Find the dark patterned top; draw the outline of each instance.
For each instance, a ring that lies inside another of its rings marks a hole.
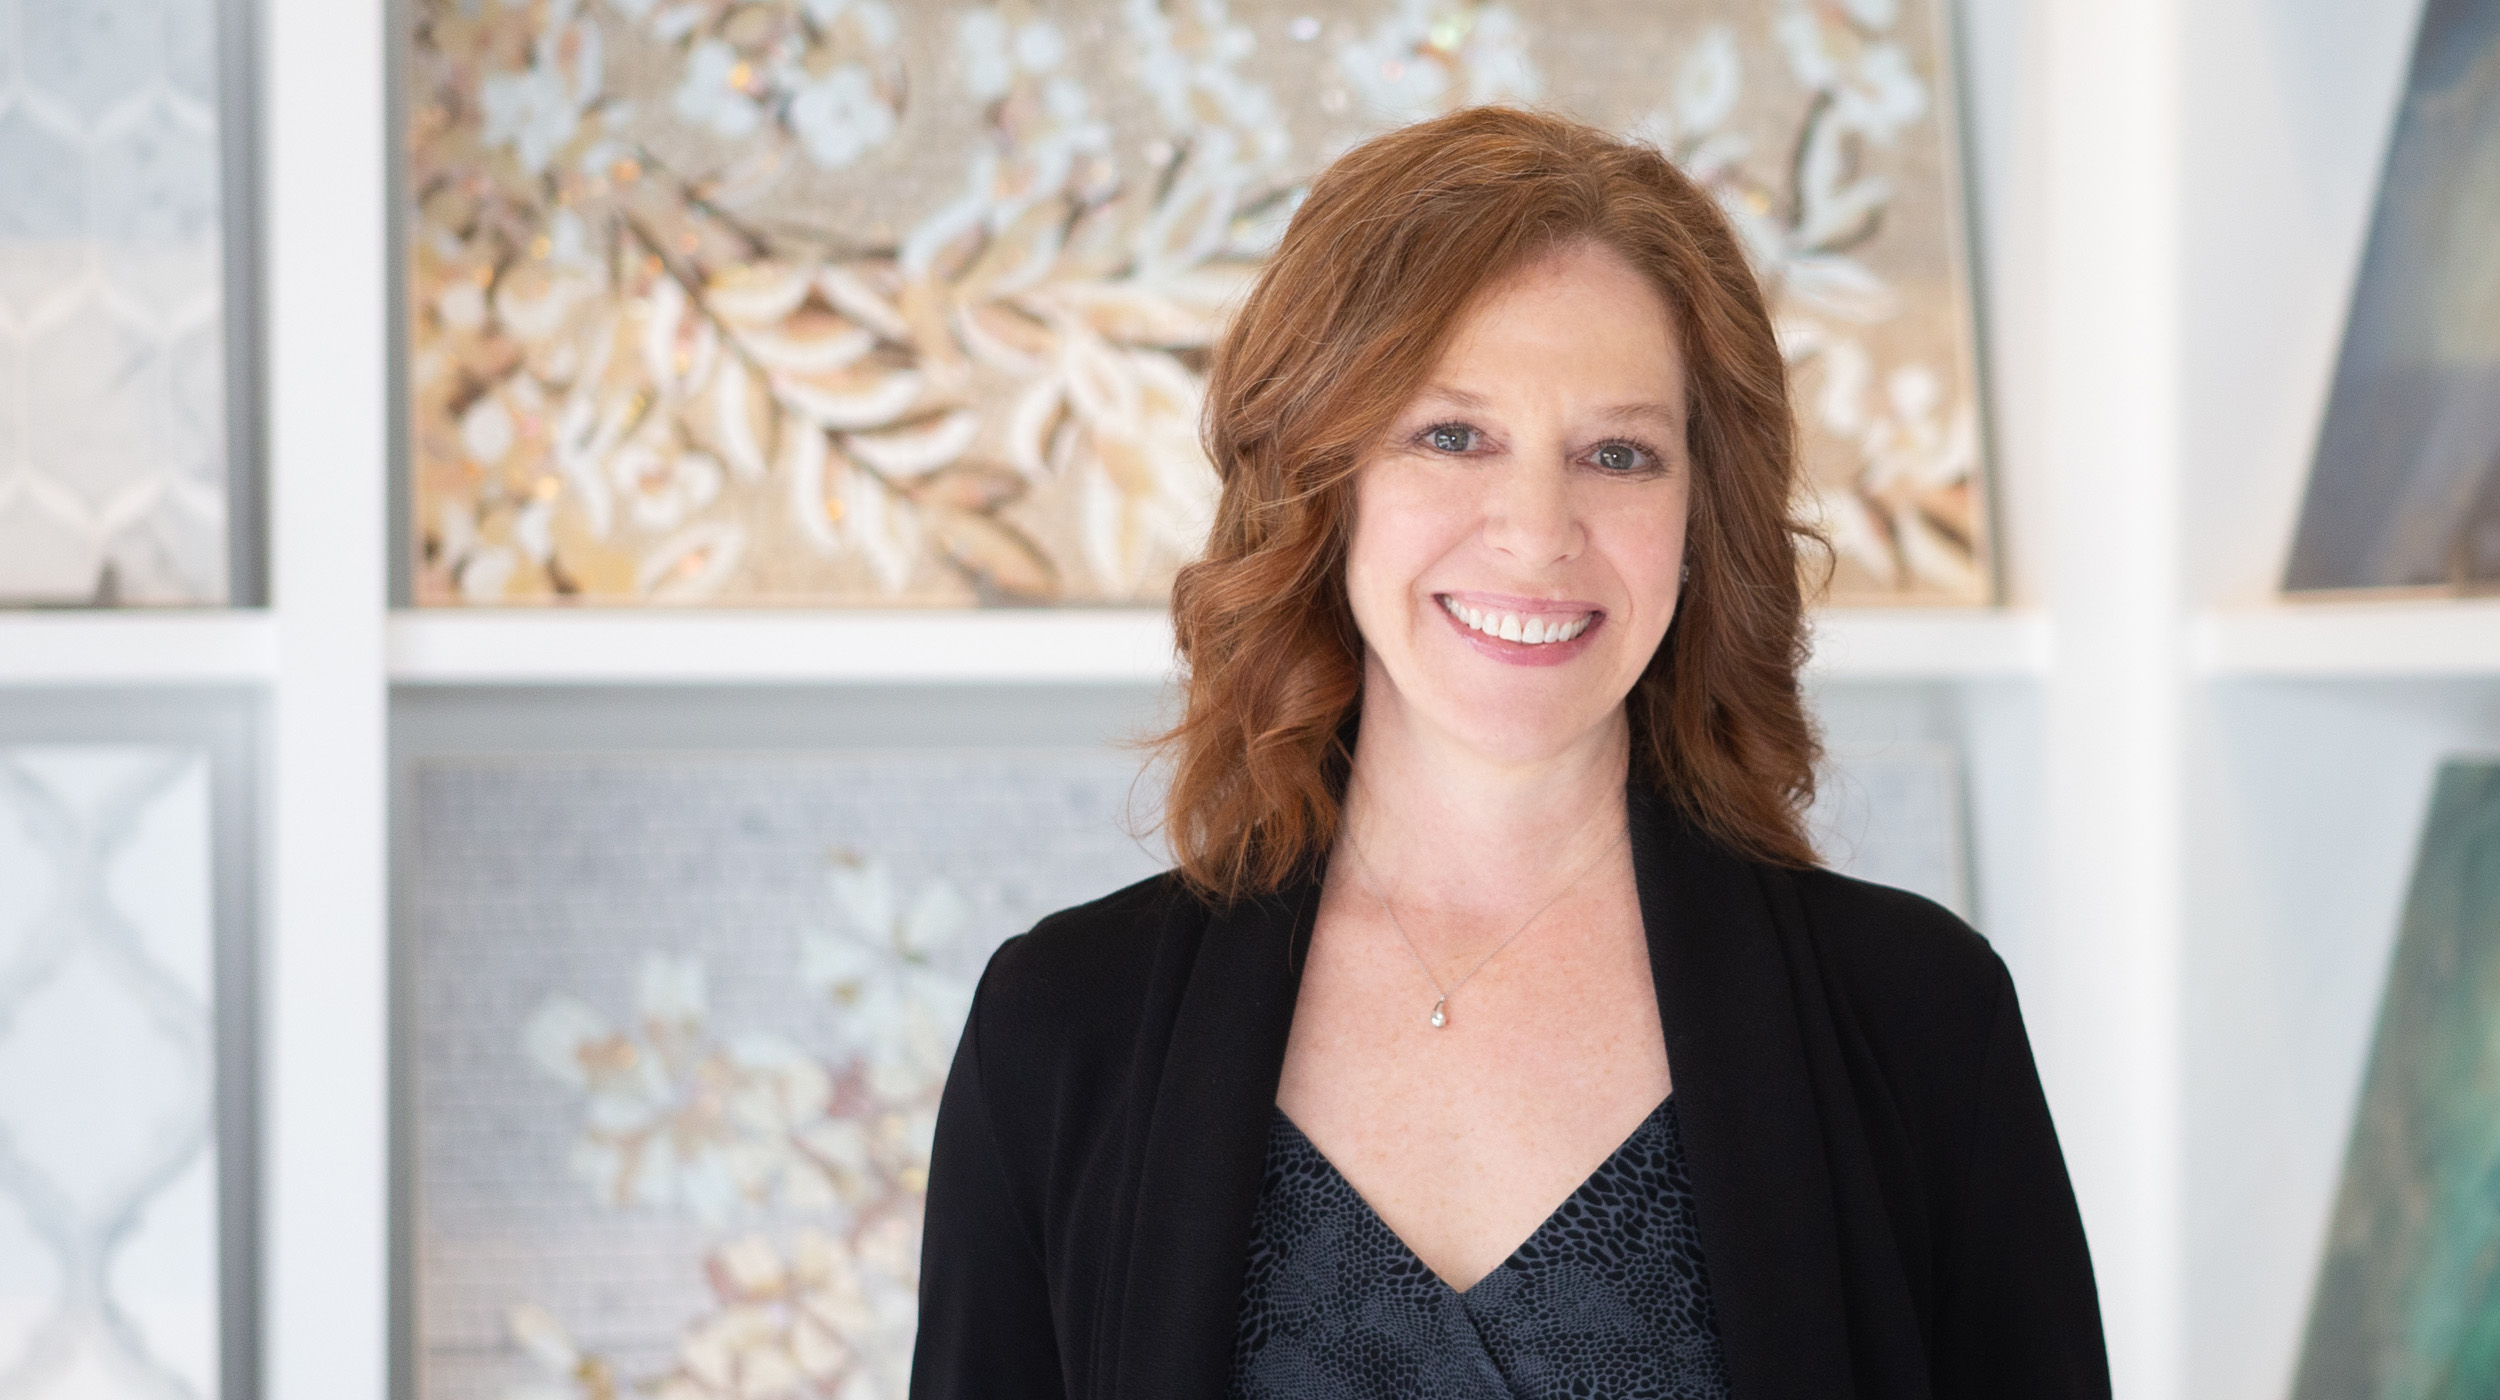
[[[1725,1400],[1727,1384],[1671,1096],[1499,1267],[1461,1294],[1417,1258],[1279,1108],[1273,1116],[1261,1193],[1254,1213],[1245,1294],[1229,1387],[1233,1400],[1518,1400],[1583,1397]]]

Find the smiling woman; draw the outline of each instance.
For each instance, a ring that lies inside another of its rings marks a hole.
[[[1627,710],[1642,778],[1734,850],[1790,864],[1813,863],[1800,816],[1811,797],[1816,748],[1795,684],[1806,638],[1797,544],[1811,537],[1789,515],[1798,472],[1784,366],[1760,291],[1737,240],[1707,196],[1651,149],[1555,119],[1485,108],[1405,129],[1356,148],[1322,176],[1220,347],[1208,395],[1207,438],[1225,486],[1206,554],[1177,580],[1173,616],[1190,672],[1188,712],[1173,739],[1172,831],[1182,870],[1204,889],[1228,896],[1271,885],[1333,839],[1346,746],[1340,728],[1362,684],[1364,632],[1356,628],[1349,561],[1358,470],[1385,440],[1399,463],[1502,452],[1504,441],[1482,417],[1485,387],[1523,369],[1564,384],[1588,366],[1612,367],[1624,398],[1584,403],[1600,446],[1645,459],[1636,493],[1676,499],[1675,518],[1613,521],[1688,562],[1691,583],[1671,635],[1661,614],[1644,649],[1618,627],[1617,659],[1637,657]],[[1507,279],[1502,313],[1459,323]],[[1402,469],[1383,489],[1441,491]],[[1523,279],[1577,298],[1550,304]],[[1477,610],[1529,619],[1518,607],[1478,603]]]
[[[1395,1400],[1422,1396],[2107,1397],[2109,1383],[2082,1229],[2003,964],[1976,934],[1926,900],[1821,871],[1802,826],[1817,746],[1798,691],[1804,632],[1795,448],[1782,357],[1760,292],[1718,208],[1655,150],[1547,115],[1479,108],[1389,134],[1351,151],[1318,180],[1215,355],[1205,432],[1224,490],[1205,554],[1179,576],[1173,615],[1189,674],[1166,813],[1178,869],[1047,920],[993,958],[950,1072],[931,1161],[914,1392],[922,1397],[1217,1396],[1246,1400]]]

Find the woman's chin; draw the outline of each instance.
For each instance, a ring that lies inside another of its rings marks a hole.
[[[1603,740],[1620,720],[1622,696],[1579,695],[1535,698],[1518,697],[1488,706],[1480,692],[1468,703],[1453,703],[1442,709],[1432,725],[1482,761],[1509,767],[1530,767],[1558,760],[1592,742]]]

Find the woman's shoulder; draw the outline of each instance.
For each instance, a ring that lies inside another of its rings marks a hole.
[[[1821,973],[1829,989],[1852,1008],[1861,1026],[1882,1039],[1931,1044],[1984,1042],[1994,1033],[1998,1019],[2012,1011],[2012,983],[2005,964],[1988,940],[1952,911],[1921,895],[1822,869],[1788,872]]]
[[[1089,1041],[1114,1048],[1132,1041],[1166,947],[1204,922],[1206,907],[1176,872],[1167,871],[1083,904],[1052,913],[999,947],[982,978],[974,1009],[986,1061],[1077,1049]]]

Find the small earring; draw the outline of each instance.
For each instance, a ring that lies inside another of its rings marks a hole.
[[[1690,575],[1690,565],[1688,560],[1681,565],[1680,582],[1689,583]]]

